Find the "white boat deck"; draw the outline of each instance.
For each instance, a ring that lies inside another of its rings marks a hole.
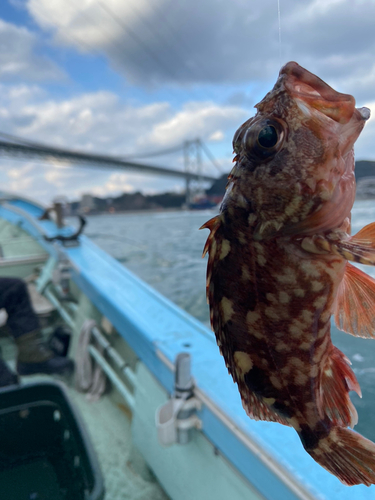
[[[105,500],[168,500],[169,498],[163,490],[141,456],[133,447],[131,435],[131,412],[119,401],[118,404],[110,394],[104,394],[98,401],[90,401],[85,394],[78,392],[70,381],[66,381],[66,387],[70,400],[77,409],[83,420],[98,458],[104,479],[105,487]],[[11,369],[15,369],[15,356],[16,352],[13,343],[10,339],[3,337],[0,341],[2,355]],[[36,375],[22,378],[21,384],[50,379],[49,376]]]
[[[102,396],[100,400],[92,402],[87,400],[86,396],[71,388],[67,391],[71,399],[78,408],[85,422],[100,463],[105,483],[106,499],[111,500],[168,500],[168,496],[164,492],[144,463],[142,458],[136,453],[132,446],[130,425],[131,426],[130,414],[123,405],[114,403],[110,396],[106,395]]]

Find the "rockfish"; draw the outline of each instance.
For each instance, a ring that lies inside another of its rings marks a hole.
[[[244,408],[251,418],[276,422],[293,427],[297,432],[305,449],[317,462],[347,485],[375,484],[375,444],[348,428],[357,424],[358,416],[348,394],[352,390],[361,395],[360,388],[347,357],[332,344],[330,332],[332,314],[339,329],[359,337],[375,337],[375,281],[348,261],[375,266],[375,222],[350,237],[350,215],[355,196],[354,157],[353,146],[370,114],[369,108],[356,108],[353,96],[337,92],[320,79],[294,62],[289,62],[281,70],[275,86],[256,107],[258,112],[236,131],[233,142],[235,156],[220,214],[202,226],[211,230],[203,253],[209,252],[207,275],[207,291],[212,327],[229,372],[238,386]]]

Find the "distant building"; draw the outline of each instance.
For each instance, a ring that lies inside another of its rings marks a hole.
[[[96,208],[95,204],[95,200],[93,196],[90,194],[83,194],[80,203],[80,210],[85,213],[88,213]]]

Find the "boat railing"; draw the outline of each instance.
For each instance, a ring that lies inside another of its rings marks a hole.
[[[134,372],[129,365],[111,345],[108,341],[102,334],[97,326],[93,326],[89,332],[101,347],[101,353],[94,345],[90,344],[87,347],[89,353],[97,363],[122,396],[130,409],[134,409],[134,396],[127,386],[123,382],[111,365],[105,357],[106,356],[113,362],[116,368],[125,378],[128,384],[133,388],[136,386],[136,377]],[[51,283],[44,289],[44,294],[54,306],[62,318],[73,330],[76,326],[74,318],[71,311],[68,311],[68,301],[61,302],[57,294],[53,293]]]
[[[15,257],[11,258],[7,257],[3,258],[0,258],[0,267],[8,267],[24,265],[33,264],[43,264],[47,260],[49,256],[46,254],[44,255],[32,255],[23,257]]]

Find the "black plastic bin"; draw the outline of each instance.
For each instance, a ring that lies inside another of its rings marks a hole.
[[[104,496],[104,487],[103,478],[91,443],[80,417],[72,406],[62,385],[55,382],[43,382],[5,388],[0,391],[0,498],[6,500],[102,500]]]

